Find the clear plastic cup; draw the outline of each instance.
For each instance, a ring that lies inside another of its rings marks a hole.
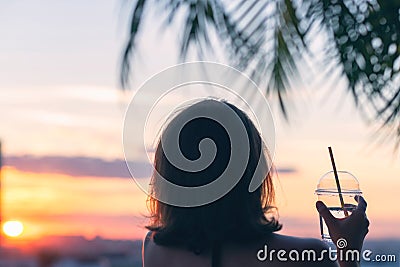
[[[323,175],[319,180],[315,193],[320,201],[324,202],[334,217],[339,218],[345,218],[345,212],[342,207],[336,183],[336,181],[333,170]],[[359,205],[355,199],[355,196],[362,195],[362,191],[360,189],[359,182],[355,176],[350,173],[346,171],[337,171],[339,178],[344,205],[344,208],[347,212],[349,216],[355,208]],[[320,230],[322,239],[328,243],[332,243],[326,224],[323,218],[319,215],[320,226]]]

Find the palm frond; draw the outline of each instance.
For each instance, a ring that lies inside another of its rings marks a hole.
[[[329,40],[333,45],[326,50],[326,58],[337,60],[337,67],[342,69],[343,76],[348,82],[348,88],[352,92],[355,103],[361,109],[367,110],[372,109],[372,115],[375,120],[381,121],[383,127],[394,127],[400,133],[400,87],[399,81],[400,55],[400,43],[399,38],[400,20],[399,16],[400,6],[400,1],[389,1],[349,0],[345,1],[325,0],[313,7],[314,11],[322,15],[319,23],[327,30],[331,37]],[[400,141],[400,134],[395,137]]]
[[[136,42],[137,35],[139,31],[143,16],[145,10],[146,0],[138,0],[133,7],[133,11],[130,24],[129,39],[126,45],[123,53],[121,69],[120,73],[120,80],[122,88],[126,88],[128,84],[131,65],[130,65],[132,54],[134,51],[136,46],[135,42]]]
[[[324,66],[334,66],[348,82],[348,89],[352,94],[356,105],[362,110],[371,109],[375,120],[380,120],[384,126],[394,127],[399,144],[400,141],[400,32],[400,20],[399,16],[400,0],[228,0],[152,0],[167,15],[164,24],[168,26],[183,17],[180,44],[180,59],[185,59],[191,46],[196,49],[201,58],[205,51],[213,51],[213,45],[210,40],[210,32],[216,32],[220,42],[224,47],[232,65],[248,73],[252,79],[263,87],[267,93],[277,98],[282,113],[287,117],[286,94],[292,88],[293,81],[300,77],[299,67],[304,68],[307,58],[312,57],[309,50],[310,43],[322,32],[328,37],[323,53],[325,61]],[[129,74],[131,57],[136,48],[135,44],[143,16],[146,0],[137,0],[134,6],[129,39],[124,51],[121,73],[121,84],[125,87]]]
[[[236,0],[228,3],[216,0],[201,0],[197,1],[185,0],[170,0],[166,1],[156,1],[168,16],[164,23],[168,26],[178,19],[178,14],[183,11],[184,15],[180,51],[181,60],[185,58],[191,45],[200,52],[212,48],[209,35],[210,31],[214,30],[220,38],[221,42],[224,46],[231,61],[234,66],[244,71],[248,71],[258,84],[269,80],[275,84],[264,83],[266,90],[271,93],[277,92],[278,97],[283,114],[287,117],[284,101],[284,96],[289,88],[290,80],[299,76],[297,66],[294,62],[299,59],[307,48],[304,38],[308,29],[300,28],[300,21],[296,14],[296,8],[290,0]],[[121,77],[122,85],[125,87],[130,68],[129,61],[130,54],[134,49],[134,44],[142,16],[140,12],[144,10],[145,1],[136,1],[132,23],[130,38],[126,46],[123,59]],[[271,69],[270,66],[277,62],[282,65]],[[264,68],[256,68],[263,64]]]

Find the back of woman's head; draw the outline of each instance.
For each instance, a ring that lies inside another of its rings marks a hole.
[[[195,252],[199,252],[210,249],[215,243],[228,242],[250,242],[276,231],[281,227],[276,220],[268,215],[273,208],[274,192],[271,175],[267,152],[264,146],[259,132],[246,114],[235,106],[226,102],[214,100],[204,100],[186,108],[174,117],[163,131],[155,153],[155,175],[151,178],[152,193],[148,198],[151,215],[151,223],[147,228],[154,232],[154,241],[160,245],[175,246],[189,249]],[[206,185],[218,179],[221,175],[225,174],[233,153],[239,153],[245,167],[243,171],[230,178],[238,181],[229,192],[212,202],[194,207],[182,207],[170,205],[157,200],[156,196],[162,194],[163,187],[158,185],[157,179],[163,178],[176,185],[188,187],[198,187]],[[209,151],[203,151],[201,143],[207,139],[211,139],[214,144],[215,155],[212,161],[205,169],[197,171],[188,170],[171,162],[171,158],[165,150],[166,146],[176,144],[184,157],[189,161],[196,162]],[[260,186],[254,192],[249,192],[249,187],[258,166],[265,170],[262,174],[264,179]],[[247,134],[239,140],[231,137],[241,129]],[[196,116],[206,109],[209,114],[219,114],[216,116]],[[231,124],[228,128],[220,120],[221,116]],[[239,150],[232,151],[235,145]],[[248,154],[243,148],[248,147]]]

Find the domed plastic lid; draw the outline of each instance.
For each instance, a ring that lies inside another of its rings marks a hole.
[[[346,171],[337,171],[340,183],[341,189],[342,194],[360,194],[362,193],[359,186],[359,182],[355,176],[350,173]],[[316,194],[328,194],[326,193],[334,194],[338,194],[338,190],[337,188],[335,176],[333,171],[329,171],[320,178],[317,187],[315,191]]]

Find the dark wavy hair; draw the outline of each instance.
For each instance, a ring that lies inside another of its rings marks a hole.
[[[220,247],[225,243],[239,243],[254,242],[269,235],[273,232],[280,230],[281,226],[275,216],[270,216],[274,210],[274,189],[272,179],[273,168],[266,168],[265,178],[260,186],[254,192],[249,192],[248,188],[260,158],[263,157],[262,164],[268,164],[268,154],[258,131],[248,116],[241,110],[235,106],[224,101],[214,100],[203,100],[184,109],[173,118],[163,132],[166,141],[169,137],[168,127],[177,127],[174,123],[178,118],[197,108],[215,109],[215,113],[221,111],[215,108],[219,105],[226,105],[236,113],[245,127],[247,133],[250,151],[247,167],[238,183],[226,195],[211,203],[196,207],[178,207],[163,203],[150,194],[147,201],[150,214],[150,223],[146,228],[152,231],[152,236],[155,243],[160,245],[177,247],[189,250],[197,254],[211,252],[213,256],[213,266],[218,266]],[[179,141],[180,149],[185,157],[194,160],[200,157],[199,142],[205,138],[211,138],[217,146],[217,153],[213,162],[205,170],[198,172],[188,172],[177,168],[169,162],[159,141],[155,152],[154,167],[157,172],[171,182],[184,186],[200,186],[211,182],[223,172],[229,161],[231,154],[230,138],[223,126],[210,118],[195,118],[185,125],[180,132]],[[153,175],[151,183],[152,193],[157,192],[157,175]]]

